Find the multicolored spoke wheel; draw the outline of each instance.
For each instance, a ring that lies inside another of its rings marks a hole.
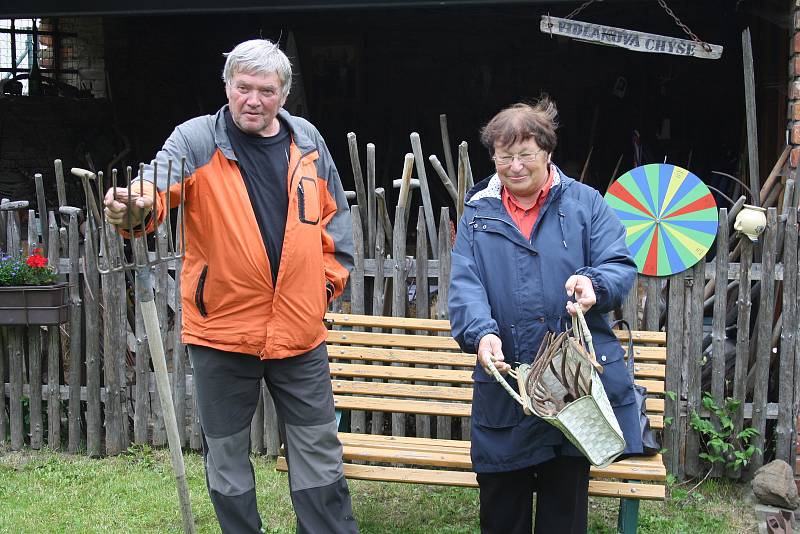
[[[715,201],[706,185],[695,175],[685,169],[669,164],[649,164],[632,169],[621,176],[609,187],[604,199],[616,213],[627,231],[626,243],[633,256],[639,272],[646,275],[667,276],[687,269],[704,257],[714,241],[718,224],[718,214]]]

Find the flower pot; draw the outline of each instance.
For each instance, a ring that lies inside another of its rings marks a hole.
[[[56,325],[66,322],[68,318],[67,289],[68,283],[60,283],[46,286],[12,286],[0,287],[0,325]]]

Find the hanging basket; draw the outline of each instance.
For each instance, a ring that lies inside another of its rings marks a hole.
[[[0,325],[14,325],[18,326],[35,325],[57,325],[68,321],[67,283],[60,283],[51,285],[37,286],[10,286],[0,287]]]

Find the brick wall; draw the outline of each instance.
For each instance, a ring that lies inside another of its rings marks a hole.
[[[789,73],[790,80],[789,85],[789,131],[790,143],[794,146],[791,152],[790,161],[792,167],[797,167],[800,162],[800,3],[795,2],[793,17],[792,16],[794,32],[791,42]]]
[[[60,53],[60,61],[62,68],[77,70],[77,74],[70,73],[62,74],[59,80],[79,88],[90,90],[92,95],[97,98],[106,97],[105,52],[103,26],[103,19],[99,17],[74,17],[57,19],[57,26],[59,31],[74,35],[67,37],[63,37]],[[52,30],[56,25],[56,19],[42,19],[41,30]],[[53,60],[45,50],[41,61],[42,67],[52,67]],[[47,37],[43,36],[41,40],[44,45],[50,44]]]

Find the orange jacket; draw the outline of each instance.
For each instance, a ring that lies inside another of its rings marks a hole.
[[[173,208],[179,203],[179,177],[181,157],[185,156],[185,225],[186,249],[180,280],[183,315],[182,342],[256,355],[264,359],[291,357],[304,353],[322,343],[327,335],[323,317],[330,299],[342,293],[352,264],[353,245],[351,221],[340,178],[322,137],[309,122],[281,110],[279,118],[290,130],[292,139],[287,184],[289,201],[287,220],[277,282],[273,287],[270,264],[249,198],[226,132],[223,108],[213,116],[197,117],[177,127],[156,157],[158,176],[153,179],[153,166],[146,168],[144,178],[156,182],[159,188],[156,210],[158,223],[164,219],[167,181],[167,162],[173,161],[169,200]]]

